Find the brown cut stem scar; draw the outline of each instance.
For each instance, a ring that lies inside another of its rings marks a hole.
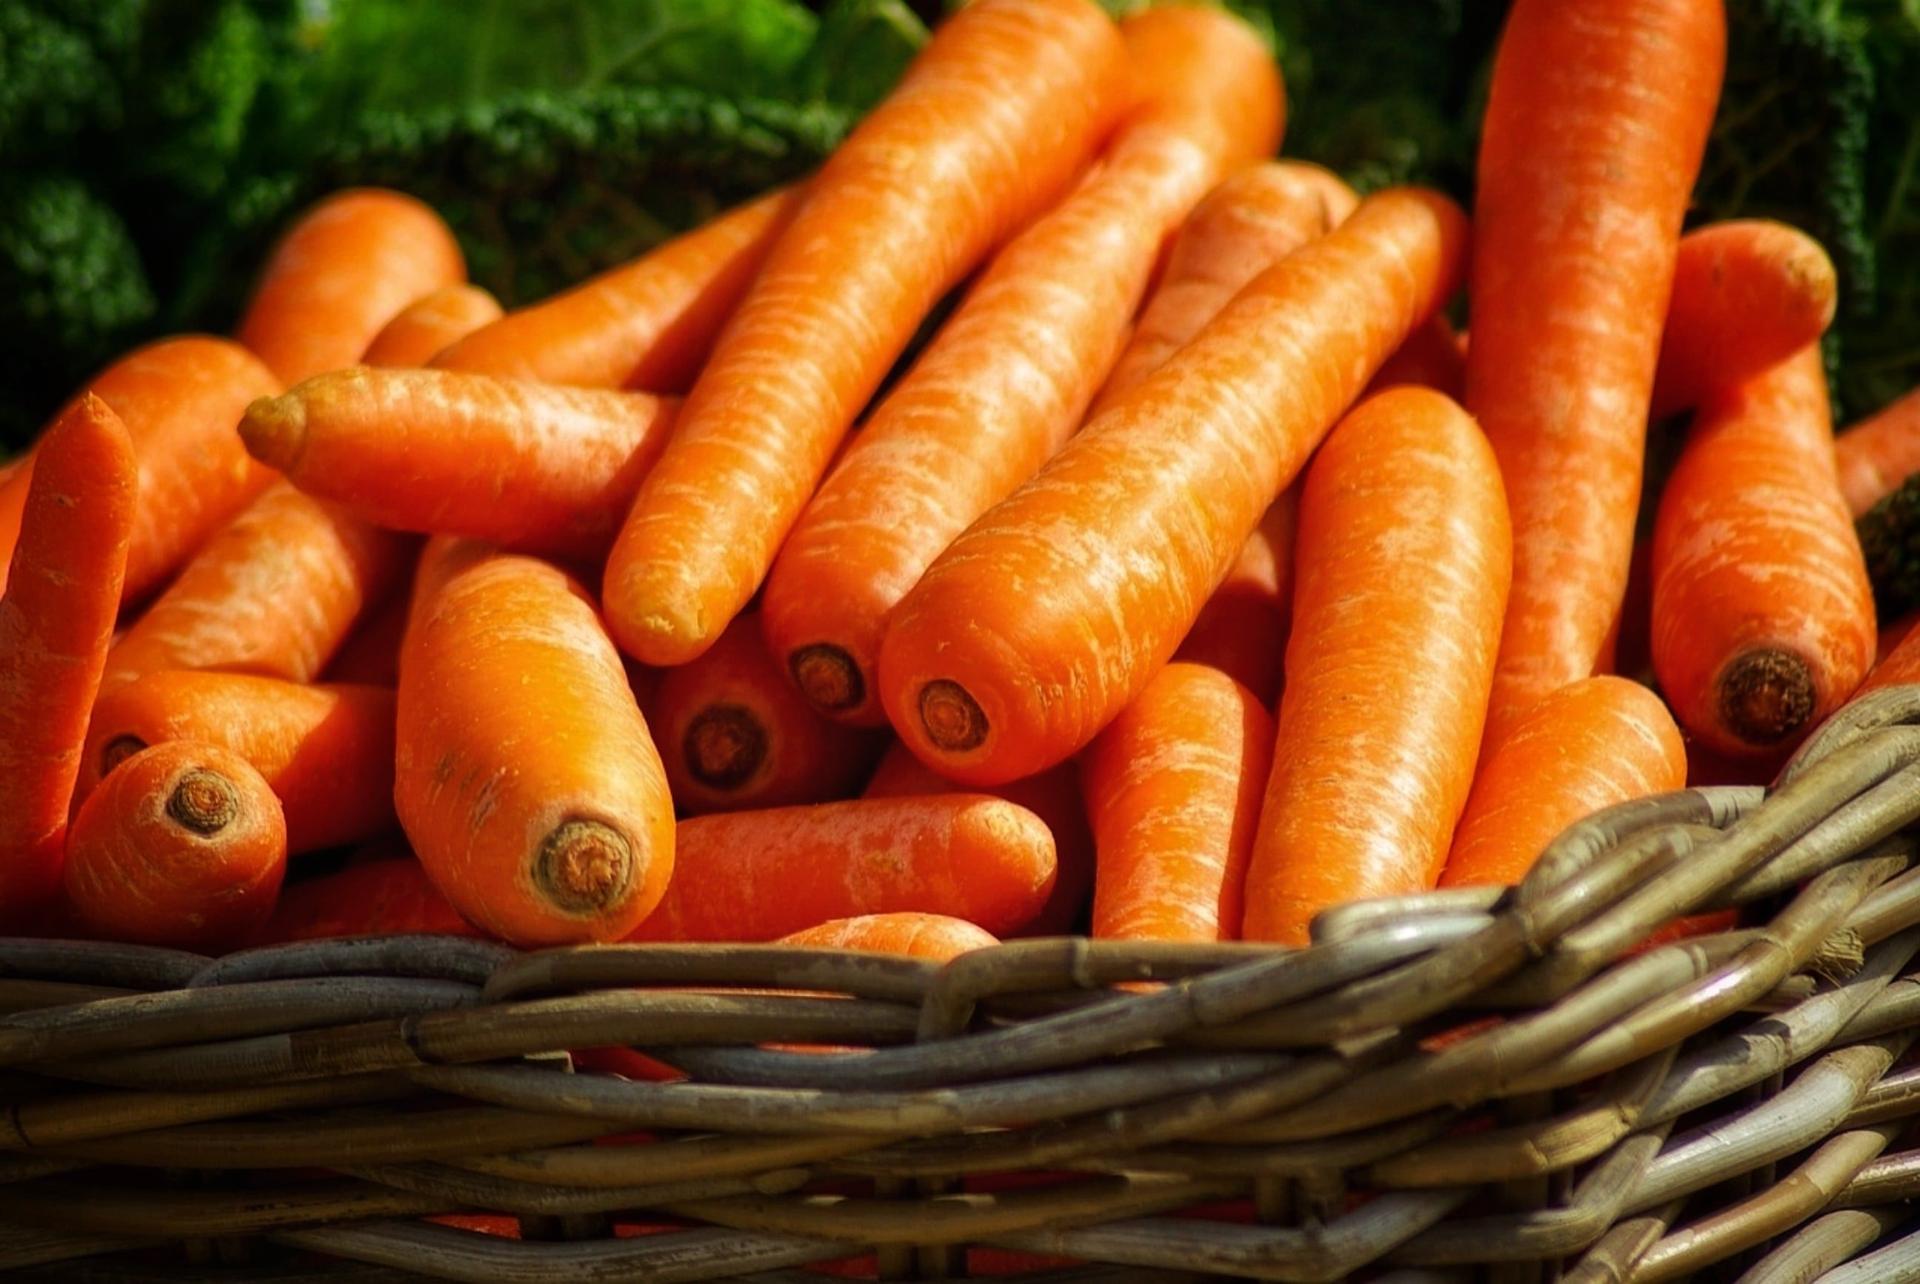
[[[768,732],[759,717],[746,707],[735,704],[715,704],[704,709],[689,722],[681,744],[689,772],[699,783],[718,790],[735,790],[745,785],[766,761],[769,748]]]
[[[239,810],[238,795],[232,783],[220,774],[204,768],[194,768],[177,779],[165,807],[166,814],[180,825],[202,836],[213,836],[235,821]]]
[[[602,822],[587,820],[569,820],[556,827],[539,846],[532,871],[535,885],[555,906],[569,912],[585,914],[601,910],[622,900],[632,883],[634,862],[631,845],[623,834]]]
[[[1777,744],[1803,729],[1812,717],[1817,697],[1813,673],[1805,660],[1791,652],[1767,647],[1753,649],[1735,657],[1723,668],[1717,682],[1717,711],[1723,726],[1738,739],[1757,746]]]
[[[976,748],[984,742],[989,729],[988,719],[974,698],[958,683],[948,679],[936,679],[923,686],[919,699],[919,713],[926,734],[936,747],[949,752],[963,752]]]
[[[131,735],[122,735],[108,742],[102,749],[100,766],[102,776],[109,774],[127,760],[148,748],[147,743],[138,737]]]
[[[817,708],[829,712],[839,712],[855,708],[865,701],[866,686],[862,673],[851,655],[843,648],[830,643],[815,643],[796,649],[789,657],[790,670],[804,697]]]

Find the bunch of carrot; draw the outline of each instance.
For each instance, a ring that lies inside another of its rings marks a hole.
[[[467,930],[530,946],[589,940],[782,940],[946,958],[1011,933],[1085,931],[1117,939],[1306,941],[1319,910],[1356,897],[1519,878],[1552,835],[1593,808],[1683,785],[1690,753],[1762,771],[1863,684],[1920,676],[1920,640],[1874,665],[1877,621],[1851,518],[1920,468],[1920,400],[1833,440],[1818,344],[1835,306],[1834,269],[1817,243],[1777,223],[1682,226],[1718,94],[1726,33],[1719,0],[1518,0],[1490,85],[1473,220],[1440,194],[1406,187],[1360,197],[1329,172],[1277,159],[1285,98],[1270,51],[1225,10],[1168,3],[1115,23],[1091,0],[981,0],[960,10],[820,171],[551,299],[509,311],[467,282],[458,246],[433,212],[396,192],[343,192],[307,212],[275,249],[233,340],[188,335],[133,352],[99,374],[1,481],[0,924],[211,949],[332,934]],[[1630,593],[1648,425],[1692,418]],[[957,306],[890,386],[915,331],[965,281]],[[1466,332],[1446,313],[1466,286]]]

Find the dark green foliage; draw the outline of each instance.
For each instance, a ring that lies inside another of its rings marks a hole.
[[[1920,605],[1920,476],[1911,477],[1859,518],[1856,524],[1881,620],[1892,620]]]

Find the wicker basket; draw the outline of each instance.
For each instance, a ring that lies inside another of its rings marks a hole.
[[[1920,1277],[1920,1231],[1905,1224],[1920,1162],[1901,1142],[1920,1106],[1920,1069],[1904,1059],[1920,1028],[1920,872],[1906,827],[1920,816],[1920,686],[1876,692],[1829,722],[1772,789],[1698,789],[1611,809],[1562,834],[1522,886],[1359,904],[1322,916],[1315,948],[1157,947],[1060,939],[1013,943],[947,964],[771,947],[601,947],[523,954],[467,939],[407,937],[285,946],[212,960],[163,950],[27,940],[0,943],[0,1267],[21,1279],[586,1281],[820,1278],[799,1268],[872,1254],[882,1277],[937,1277],[1024,1258],[1026,1272],[1077,1282],[1195,1278],[1654,1281],[1692,1276],[1869,1283]],[[1681,913],[1737,905],[1766,925],[1635,950],[1653,928]],[[584,1071],[561,1049],[641,1049],[688,1076],[670,1083]],[[489,1214],[517,1238],[455,1216]]]

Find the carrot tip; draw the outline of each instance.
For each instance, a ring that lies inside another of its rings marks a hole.
[[[110,773],[122,763],[149,747],[146,742],[134,735],[125,735],[114,738],[102,748],[100,770],[102,777]]]
[[[988,731],[987,717],[976,701],[959,683],[946,679],[936,679],[923,686],[919,699],[920,718],[926,734],[936,747],[951,752],[964,752],[975,748],[984,742]]]
[[[829,712],[845,711],[855,708],[865,700],[866,684],[858,665],[845,649],[829,643],[815,643],[796,649],[789,658],[790,669],[804,697],[818,709]]]
[[[1719,720],[1736,738],[1754,745],[1774,745],[1803,729],[1813,714],[1817,695],[1812,671],[1805,661],[1793,653],[1770,648],[1750,650],[1729,661],[1717,681]]]
[[[256,459],[280,471],[287,471],[297,462],[305,447],[307,436],[305,404],[298,396],[259,397],[248,406],[239,426],[239,433],[248,452]]]
[[[186,829],[203,836],[213,836],[235,821],[239,810],[239,797],[232,783],[220,774],[203,768],[197,768],[186,773],[177,780],[165,806],[166,814]]]
[[[716,704],[702,710],[689,724],[683,739],[683,751],[690,774],[699,782],[712,788],[726,790],[737,789],[751,779],[765,761],[768,749],[768,733],[760,719],[748,708],[735,704]]]
[[[571,819],[553,830],[539,848],[533,870],[534,884],[554,905],[566,911],[583,914],[598,911],[618,901],[627,891],[633,879],[633,849],[624,835],[601,822]]]

